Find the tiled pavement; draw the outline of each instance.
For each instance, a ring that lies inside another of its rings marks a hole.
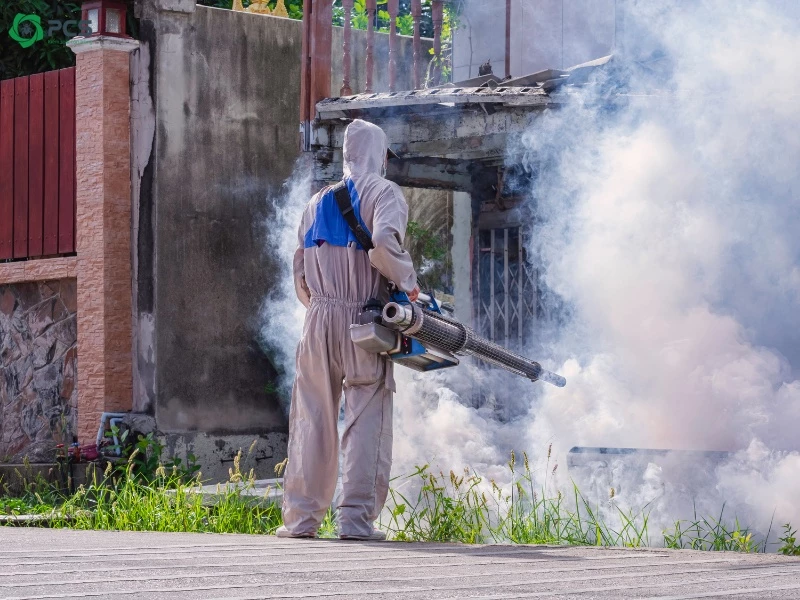
[[[269,536],[98,532],[0,527],[0,599],[66,598],[167,598],[196,599],[319,598],[420,599],[595,598],[760,598],[800,599],[800,559],[771,555],[744,555],[732,553],[527,546],[469,546],[438,544],[370,543],[317,540],[284,540]]]

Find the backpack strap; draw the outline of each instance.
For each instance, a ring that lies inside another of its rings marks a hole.
[[[364,250],[368,251],[374,248],[370,235],[367,232],[360,224],[355,214],[347,184],[345,179],[337,184],[332,189],[337,205],[342,215],[358,242]]]

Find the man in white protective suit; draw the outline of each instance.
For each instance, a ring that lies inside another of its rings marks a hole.
[[[389,281],[415,301],[419,290],[411,257],[403,247],[409,209],[398,185],[385,179],[388,145],[385,133],[376,125],[356,119],[346,129],[343,149],[344,179],[357,223],[371,239],[372,249],[365,249],[343,215],[331,187],[316,193],[305,209],[299,229],[293,268],[297,297],[308,308],[296,358],[296,372],[289,419],[288,463],[285,473],[283,509],[284,525],[277,532],[278,537],[314,537],[333,498],[337,480],[339,452],[338,420],[342,390],[345,397],[341,474],[342,488],[337,508],[340,539],[381,540],[387,536],[373,527],[388,494],[392,447],[392,396],[395,389],[391,362],[384,356],[365,351],[351,341],[349,328],[369,299],[387,300]]]

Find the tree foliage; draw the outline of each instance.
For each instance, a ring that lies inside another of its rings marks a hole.
[[[9,32],[12,27],[17,14],[31,14],[39,16],[42,26],[46,33],[48,20],[81,20],[80,0],[5,0],[0,3],[0,42],[2,49],[0,56],[0,79],[7,79],[69,67],[75,65],[75,54],[66,47],[67,38],[63,31],[48,36],[27,48],[23,47],[9,36]],[[128,3],[127,30],[130,35],[137,38],[138,28],[133,13],[132,3]]]
[[[411,14],[411,0],[399,0],[399,15],[397,21],[398,32],[402,35],[413,35],[413,18]],[[366,29],[368,22],[365,0],[354,0],[354,7],[352,15],[352,24],[355,29]],[[421,36],[426,37],[433,37],[433,26],[431,16],[431,0],[422,0]],[[378,11],[376,15],[376,30],[381,31],[388,31],[389,25],[389,15],[386,9],[387,0],[378,0]],[[303,9],[303,0],[285,0],[285,5],[290,17],[298,20],[302,19]],[[333,25],[344,26],[344,13],[341,0],[335,0],[333,8]],[[198,4],[219,8],[232,9],[232,0],[198,0]],[[269,0],[269,8],[274,8],[277,0]],[[243,4],[246,8],[250,4],[250,0],[243,0]]]
[[[62,31],[24,48],[8,36],[17,13],[39,15],[43,26],[50,20],[80,20],[80,0],[6,0],[0,3],[0,35],[3,51],[0,55],[0,79],[12,78],[71,66],[75,65],[75,55],[65,46],[68,39]],[[411,0],[400,0],[397,30],[402,35],[413,35],[413,18],[411,14]],[[355,0],[352,18],[353,28],[366,29],[369,23],[364,0]],[[431,16],[431,0],[422,0],[422,17],[420,27],[422,37],[433,37],[433,26]],[[387,0],[378,0],[378,9],[375,21],[376,30],[386,32],[389,28],[389,15],[386,9]],[[448,3],[445,7],[445,20],[442,38],[449,38],[450,28],[455,26],[456,4]],[[303,13],[303,0],[284,0],[290,18],[301,20]],[[130,35],[137,38],[138,26],[133,14],[133,2],[128,2],[127,30]],[[333,25],[343,26],[344,18],[341,0],[335,0],[333,10]],[[232,9],[232,0],[198,0],[198,4],[219,8]],[[269,7],[273,8],[278,0],[269,0]],[[244,7],[249,6],[251,0],[243,0]]]
[[[25,49],[8,35],[17,14],[37,14],[41,19],[43,26],[51,19],[67,20],[80,18],[80,3],[62,0],[11,0],[0,3],[0,38],[4,52],[0,56],[0,79],[7,79],[72,66],[76,63],[74,55],[65,45],[67,40],[63,32],[45,38]]]

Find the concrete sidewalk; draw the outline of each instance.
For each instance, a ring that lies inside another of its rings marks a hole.
[[[534,598],[763,598],[800,599],[800,559],[770,555],[677,551],[519,546],[468,546],[437,544],[368,543],[319,540],[280,540],[271,536],[96,532],[0,527],[0,599],[62,598],[160,598],[203,599],[311,598],[428,599],[462,598],[483,599]]]

